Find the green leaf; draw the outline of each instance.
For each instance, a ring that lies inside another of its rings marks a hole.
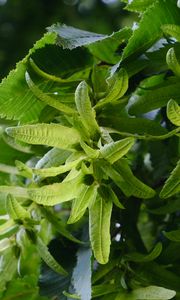
[[[157,243],[157,244],[154,248],[150,253],[146,255],[138,253],[130,253],[126,255],[128,261],[129,260],[135,262],[143,263],[145,262],[149,262],[156,259],[161,253],[162,249],[162,245],[161,243]]]
[[[118,141],[109,143],[110,144],[105,144],[104,146],[100,148],[100,152],[103,158],[105,159],[112,164],[124,156],[132,147],[135,141],[135,139],[130,137]]]
[[[0,240],[5,239],[3,238],[8,238],[15,234],[17,234],[15,233],[19,230],[19,226],[16,224],[15,223],[12,219],[10,219],[1,225],[0,226]]]
[[[66,160],[71,154],[71,152],[70,151],[57,148],[53,148],[47,152],[37,163],[35,167],[38,169],[48,168],[53,167],[57,167],[63,164]]]
[[[169,99],[172,99],[179,100],[180,95],[179,86],[179,81],[171,80],[173,79],[169,79],[164,81],[162,85],[158,87],[158,86],[153,89],[142,89],[140,88],[130,97],[129,108],[128,112],[132,115],[139,115],[153,110],[164,106],[168,103]]]
[[[125,8],[126,10],[134,12],[143,12],[151,5],[156,1],[154,0],[155,1],[149,0],[134,0],[130,2],[129,1],[126,7]]]
[[[179,126],[180,126],[180,107],[177,103],[177,102],[171,99],[168,103],[167,106],[167,115],[169,119],[174,125]]]
[[[53,107],[59,111],[63,112],[67,114],[74,114],[75,112],[75,110],[60,102],[54,98],[50,96],[45,93],[42,92],[34,83],[30,77],[29,73],[27,71],[25,74],[26,81],[28,85],[28,86],[34,95],[40,100],[44,103],[48,105]]]
[[[98,108],[103,106],[109,103],[114,102],[120,99],[126,92],[128,88],[128,75],[125,69],[120,69],[120,71],[116,72],[111,76],[110,76],[107,80],[109,86],[108,93],[105,98],[101,99],[95,106],[95,108]]]
[[[168,65],[168,66],[174,73],[177,77],[180,77],[180,65],[176,56],[175,50],[173,47],[169,49],[166,56],[166,61]]]
[[[11,218],[15,220],[22,220],[29,219],[31,218],[30,213],[15,199],[10,193],[7,197],[6,204],[7,211]]]
[[[118,47],[123,43],[127,41],[130,36],[132,32],[130,28],[126,27],[124,28],[101,40],[87,46],[90,51],[95,57],[104,62],[106,62],[112,64],[116,64],[120,59],[120,54],[118,54]]]
[[[106,201],[99,195],[97,195],[97,197],[93,204],[89,207],[89,221],[90,239],[93,252],[95,257],[100,264],[105,264],[108,262],[109,258],[111,240],[110,235],[110,223],[112,208],[112,202],[110,201]]]
[[[143,118],[116,117],[115,114],[115,110],[114,108],[113,117],[106,115],[100,117],[101,125],[106,126],[110,127],[108,128],[113,128],[121,132],[136,134],[152,135],[155,136],[166,134],[167,132],[166,128],[163,127],[157,122],[156,121]]]
[[[177,8],[175,1],[171,0],[166,0],[164,1],[155,1],[151,6],[147,8],[142,17],[137,29],[135,30],[123,52],[123,59],[124,59],[130,56],[136,56],[142,54],[146,50],[152,46],[162,35],[161,26],[164,24],[180,24],[180,12]]]
[[[93,110],[89,96],[88,90],[88,86],[85,81],[82,81],[78,86],[76,89],[75,94],[75,100],[76,106],[81,118],[82,122],[84,126],[87,130],[89,132],[90,136],[96,136],[99,132],[99,127],[96,120],[95,115],[95,111]]]
[[[41,206],[41,210],[43,214],[46,218],[53,226],[56,230],[58,232],[63,236],[67,238],[69,240],[76,243],[83,243],[72,235],[70,231],[66,228],[66,224],[49,210],[49,209],[42,207]]]
[[[104,35],[86,31],[82,30],[70,26],[66,26],[65,24],[56,23],[58,24],[52,25],[53,26],[47,28],[49,32],[53,32],[57,34],[57,43],[65,49],[72,49],[93,43],[101,40],[107,38],[107,35]]]
[[[47,247],[41,239],[39,236],[37,239],[37,247],[39,254],[41,257],[45,262],[48,266],[56,272],[62,275],[66,276],[68,274],[64,269],[54,258],[50,253]]]
[[[101,187],[100,185],[99,192],[103,199],[106,199],[108,202],[108,200],[113,202],[118,208],[123,209],[124,209],[124,207],[120,201],[119,200],[117,196],[114,192],[110,186],[106,185],[102,185]]]
[[[32,169],[32,172],[36,175],[38,175],[42,177],[43,178],[55,176],[59,175],[71,170],[71,169],[76,168],[79,163],[84,159],[84,158],[85,157],[80,154],[79,158],[75,160],[68,162],[65,163],[65,164],[58,167],[54,167],[38,169],[36,168]]]
[[[80,193],[76,199],[74,200],[73,201],[71,212],[71,214],[68,220],[68,224],[70,224],[78,221],[84,214],[88,206],[92,204],[96,198],[97,194],[97,190],[98,186],[95,184],[90,185],[92,186],[85,186]]]
[[[83,178],[81,174],[77,174],[79,175],[70,180],[64,181],[60,183],[55,183],[51,185],[46,185],[42,187],[36,188],[31,188],[27,189],[27,192],[30,199],[39,204],[41,204],[47,206],[51,206],[64,202],[69,201],[77,197],[80,191],[83,186],[82,182]]]
[[[87,248],[80,248],[77,253],[77,263],[73,271],[72,278],[72,283],[76,293],[81,297],[79,298],[86,300],[90,300],[91,298],[91,258],[92,254],[91,249]]]
[[[82,148],[86,154],[89,158],[95,159],[99,157],[99,150],[95,149],[92,148],[85,143],[86,142],[80,141],[80,144]]]
[[[176,294],[176,292],[172,290],[167,289],[162,287],[156,286],[147,286],[149,287],[140,288],[133,290],[132,293],[131,293],[134,298],[134,299],[143,300],[147,299],[147,300],[151,299],[152,300],[165,300],[172,299]]]
[[[175,38],[176,39],[180,42],[180,26],[173,24],[164,24],[166,25],[162,25],[161,27],[163,31],[166,35],[169,35]]]
[[[176,242],[180,242],[180,229],[178,230],[176,230],[168,232],[163,232],[164,235],[170,240]]]
[[[16,160],[15,163],[18,170],[21,176],[23,176],[27,178],[30,178],[31,179],[33,175],[33,173],[31,169],[32,168],[30,168],[25,164],[20,161]]]
[[[160,193],[160,197],[163,198],[168,198],[177,193],[180,192],[180,159],[177,163],[176,167],[174,168],[169,177],[166,181],[163,187],[163,188]]]
[[[61,148],[64,149],[72,149],[74,145],[78,143],[80,141],[80,137],[77,131],[73,128],[66,127],[58,124],[37,124],[35,125],[28,125],[13,127],[6,128],[6,132],[11,136],[17,139],[30,144],[39,145],[44,145]]]
[[[20,120],[24,122],[33,121],[37,121],[39,117],[41,111],[44,106],[44,104],[37,100],[29,89],[27,85],[24,76],[26,71],[27,65],[28,57],[32,54],[38,49],[43,48],[47,44],[54,44],[56,36],[52,33],[46,33],[43,38],[39,40],[29,52],[29,53],[22,61],[17,64],[16,69],[11,71],[8,76],[8,77],[4,79],[0,85],[0,91],[1,95],[0,104],[0,112],[1,110],[0,116],[5,117],[9,119],[13,119]]]

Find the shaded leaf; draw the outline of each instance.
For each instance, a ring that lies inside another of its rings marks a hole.
[[[146,255],[138,253],[130,253],[126,255],[127,259],[134,262],[140,262],[138,263],[148,262],[156,259],[161,253],[162,249],[162,245],[161,243],[157,243],[157,244],[154,248],[150,253]]]
[[[176,230],[168,232],[164,232],[164,235],[170,240],[176,242],[180,242],[180,229],[178,230]]]

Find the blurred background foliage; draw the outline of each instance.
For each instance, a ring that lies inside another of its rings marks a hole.
[[[24,57],[35,42],[37,40],[44,34],[46,27],[58,22],[62,23],[83,29],[100,33],[105,33],[110,34],[111,32],[116,31],[125,26],[131,26],[133,22],[137,17],[123,10],[124,4],[119,0],[29,0],[0,0],[0,79],[7,75],[12,68],[14,68],[16,63]]]

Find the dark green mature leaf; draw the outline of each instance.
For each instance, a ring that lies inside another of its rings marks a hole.
[[[7,128],[6,131],[9,135],[22,141],[30,144],[39,145],[44,145],[57,147],[63,149],[71,149],[71,145],[73,148],[73,145],[77,144],[80,140],[80,136],[76,130],[77,129],[67,127],[57,124],[38,124],[34,125],[27,125]]]
[[[80,248],[77,253],[77,263],[74,269],[72,276],[72,283],[76,293],[82,298],[80,299],[89,300],[91,299],[91,258],[92,254],[91,249],[87,248]]]
[[[51,33],[47,33],[41,40],[39,40],[29,52],[29,54],[25,57],[23,61],[18,63],[16,69],[10,72],[7,78],[3,80],[0,86],[1,99],[0,100],[0,112],[1,110],[0,116],[5,117],[9,119],[13,119],[20,120],[24,122],[31,121],[37,121],[41,111],[44,106],[45,105],[38,101],[37,100],[29,89],[25,81],[24,77],[26,70],[28,57],[32,54],[38,49],[43,47],[47,44],[54,44],[55,40],[55,34]]]
[[[165,183],[164,187],[163,188],[160,193],[160,197],[162,198],[166,198],[170,197],[175,194],[180,192],[180,160],[179,160],[176,167],[174,168],[169,177]]]
[[[112,204],[111,199],[105,200],[98,194],[97,197],[94,202],[89,208],[89,224],[90,236],[91,244],[94,255],[98,262],[102,264],[106,264],[108,262],[109,258],[111,240],[110,235],[110,223],[112,208]]]
[[[118,52],[118,47],[123,43],[127,41],[131,34],[131,29],[126,27],[116,32],[104,39],[96,42],[87,46],[90,51],[95,57],[104,62],[106,62],[112,64],[116,64],[120,59],[120,55]]]
[[[120,132],[123,132],[136,134],[153,135],[153,136],[166,134],[167,132],[166,128],[163,127],[157,122],[156,121],[143,118],[137,118],[113,117],[113,118],[109,116],[102,116],[102,118],[100,118],[101,122],[102,125],[105,126],[116,129]]]
[[[124,48],[123,59],[124,59],[132,55],[138,55],[142,53],[152,45],[162,36],[162,32],[161,27],[164,24],[180,24],[180,12],[177,8],[176,1],[172,0],[166,0],[164,1],[155,1],[145,12],[140,22],[138,28],[134,32],[127,45],[125,49]]]
[[[43,260],[44,260],[46,264],[56,272],[62,275],[66,276],[68,274],[61,265],[57,263],[57,262],[54,258],[50,253],[47,247],[41,239],[39,236],[37,239],[37,247],[39,254]]]
[[[172,77],[172,79],[167,80],[166,79],[162,85],[156,88],[152,89],[147,89],[145,90],[140,88],[131,96],[129,104],[129,113],[132,114],[137,115],[148,112],[166,105],[170,99],[174,99],[178,101],[179,101],[180,97],[179,85],[179,81],[175,81]]]
[[[158,243],[154,248],[148,255],[144,255],[139,253],[131,253],[126,255],[127,259],[134,262],[141,262],[139,263],[148,262],[154,260],[161,254],[162,248],[162,244],[160,243]]]
[[[168,232],[164,232],[164,235],[170,240],[176,242],[180,242],[180,229],[178,230],[176,230]]]

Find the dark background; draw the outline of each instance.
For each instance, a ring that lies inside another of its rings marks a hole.
[[[46,27],[58,22],[62,23],[83,29],[100,33],[105,33],[109,34],[127,25],[132,25],[134,17],[127,12],[123,10],[124,4],[119,0],[0,0],[0,79],[7,75],[11,69],[15,67],[16,62],[22,59],[33,45],[46,31]]]

